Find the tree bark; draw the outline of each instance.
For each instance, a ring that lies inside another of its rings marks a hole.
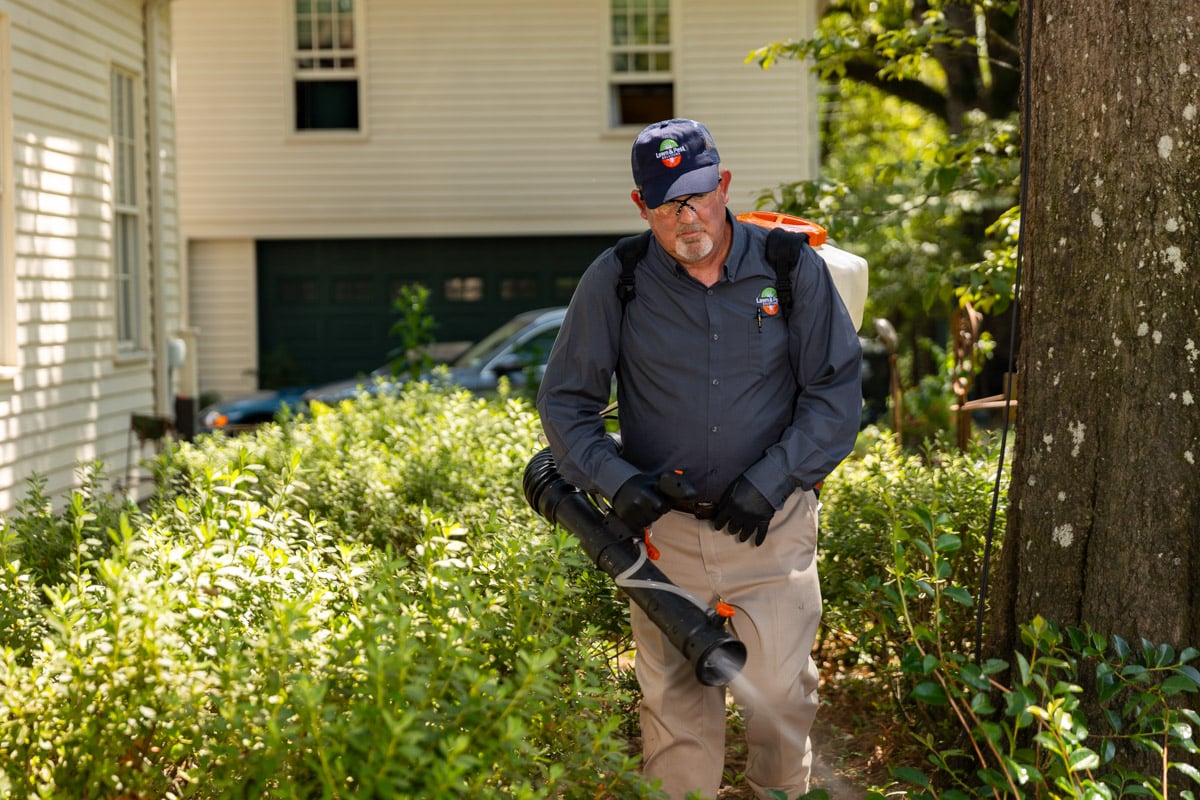
[[[1037,615],[1068,625],[1089,625],[1099,632],[1181,645],[1200,645],[1200,163],[1200,11],[1194,0],[1024,0],[1022,14],[1034,14],[1024,74],[1029,93],[1020,326],[1019,393],[1008,529],[991,596],[990,652],[1010,657],[1017,627]]]

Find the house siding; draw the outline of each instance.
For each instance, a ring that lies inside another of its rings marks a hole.
[[[4,240],[11,241],[15,292],[0,314],[16,314],[16,359],[0,380],[0,512],[14,507],[32,475],[40,475],[55,496],[77,484],[77,464],[101,460],[113,481],[124,478],[131,414],[167,415],[172,396],[156,354],[163,332],[178,329],[182,297],[178,272],[178,226],[174,202],[153,213],[152,201],[174,190],[174,137],[165,129],[171,124],[169,4],[162,2],[145,4],[140,0],[30,0],[0,3],[0,12],[8,21],[8,52],[4,53],[11,96],[11,140],[3,173],[11,176],[12,228]],[[157,99],[159,129],[152,138],[144,115],[139,121],[142,145],[138,176],[143,196],[143,273],[151,277],[143,287],[144,347],[135,353],[119,354],[116,339],[112,239],[112,161],[110,141],[110,70],[115,66],[132,73],[144,97],[148,65],[154,65]],[[147,57],[144,6],[150,5],[155,55]],[[164,156],[150,162],[145,142],[157,141]],[[157,220],[161,244],[151,248],[150,221]],[[158,168],[156,181],[149,180],[151,162]]]
[[[202,337],[197,347],[199,380],[200,387],[220,387],[231,395],[243,394],[256,390],[258,365],[256,328],[245,324],[256,317],[255,279],[255,243],[251,239],[223,240],[192,241],[188,251],[188,269],[191,274],[204,276],[204,280],[193,281],[194,287],[191,297],[191,311],[194,319],[203,319]]]
[[[206,241],[491,236],[572,236],[625,234],[645,227],[630,200],[629,149],[637,129],[610,129],[607,123],[608,1],[462,0],[454,4],[361,0],[354,6],[364,17],[362,132],[354,134],[297,135],[291,132],[288,12],[286,0],[175,0],[180,217],[190,254],[201,253]],[[733,176],[731,208],[751,211],[761,190],[816,174],[815,82],[802,64],[786,61],[766,71],[744,61],[747,53],[763,44],[812,32],[816,0],[762,0],[750,10],[721,0],[674,0],[676,114],[701,119],[712,129]],[[228,396],[242,389],[242,356],[208,337],[252,342],[258,330],[255,316],[233,319],[206,299],[223,290],[207,284],[231,279],[246,266],[238,256],[217,264],[219,247],[201,256],[212,269],[189,271],[191,322],[200,330],[202,388]]]

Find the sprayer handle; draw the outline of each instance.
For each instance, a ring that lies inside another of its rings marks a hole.
[[[657,484],[658,491],[671,500],[677,502],[694,500],[698,495],[698,491],[689,479],[685,477],[682,471],[677,470],[662,473]]]

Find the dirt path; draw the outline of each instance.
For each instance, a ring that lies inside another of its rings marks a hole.
[[[863,745],[867,743],[843,733],[832,720],[821,721],[820,716],[813,733],[814,760],[811,785],[811,789],[824,789],[833,800],[863,800],[868,792],[864,786],[874,780],[881,780],[880,770],[871,764],[872,752],[863,753]],[[737,721],[731,723],[727,736],[726,775],[740,776],[744,773],[745,751],[741,741]],[[755,800],[751,788],[736,778],[732,785],[727,784],[718,792],[717,800]],[[831,710],[823,706],[820,713],[824,714]]]

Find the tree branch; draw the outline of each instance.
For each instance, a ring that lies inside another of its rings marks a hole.
[[[861,60],[851,60],[844,63],[846,77],[856,81],[876,88],[883,92],[912,103],[946,121],[947,102],[946,97],[921,81],[913,80],[893,80],[881,78],[878,74],[878,66]]]

